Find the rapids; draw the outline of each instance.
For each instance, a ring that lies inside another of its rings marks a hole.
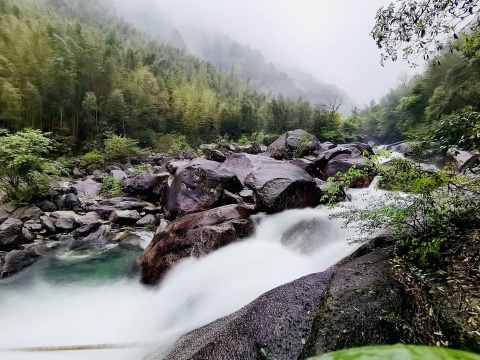
[[[203,258],[184,260],[169,272],[158,288],[153,289],[142,286],[135,275],[125,269],[133,266],[135,260],[152,235],[144,233],[138,235],[135,250],[131,249],[126,261],[107,254],[88,253],[77,254],[66,249],[56,250],[55,255],[36,264],[10,279],[0,281],[0,359],[90,359],[109,359],[122,360],[141,359],[155,348],[167,346],[183,334],[239,309],[266,291],[311,273],[323,271],[354,251],[360,244],[350,244],[349,239],[355,235],[354,229],[343,228],[341,219],[329,219],[330,208],[315,209],[291,210],[271,216],[257,215],[258,225],[252,237],[225,247]],[[322,241],[307,253],[297,246],[291,248],[281,244],[282,235],[295,224],[313,219],[328,223],[318,236]],[[39,352],[11,351],[19,348],[99,345],[126,345],[123,349]],[[367,206],[371,196],[379,191],[372,186],[367,189],[350,190],[354,206]],[[117,271],[98,276],[99,263],[108,270],[111,262],[115,261]]]

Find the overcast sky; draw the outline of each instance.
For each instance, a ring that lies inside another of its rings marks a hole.
[[[368,103],[372,99],[377,100],[398,82],[399,75],[403,72],[410,74],[420,71],[409,68],[406,62],[399,60],[395,63],[389,62],[382,68],[380,64],[380,52],[369,34],[374,24],[374,16],[379,6],[386,5],[392,0],[157,0],[129,1],[138,4],[146,1],[161,7],[166,12],[180,32],[200,27],[225,33],[240,43],[260,49],[268,61],[293,66],[311,73],[321,81],[334,84],[347,91],[354,100],[360,104]]]

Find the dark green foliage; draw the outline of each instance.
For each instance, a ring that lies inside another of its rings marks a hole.
[[[105,157],[110,160],[125,161],[129,161],[133,158],[139,158],[146,155],[145,151],[141,150],[137,145],[136,141],[128,138],[115,135],[105,141]]]
[[[98,152],[96,151],[91,151],[83,156],[83,159],[89,168],[96,168],[104,164],[104,159],[102,155]]]
[[[118,196],[122,194],[121,181],[116,178],[113,176],[105,176],[102,183],[100,191],[102,195],[109,197]]]
[[[48,138],[42,132],[35,130],[27,130],[14,134],[2,133],[0,144],[0,197],[4,200],[19,202],[27,202],[35,198],[40,198],[47,193],[49,177],[62,175],[64,171],[63,167],[58,163],[47,159],[44,157],[54,150],[54,142]]]
[[[339,101],[325,116],[315,117],[313,105],[301,99],[293,100],[280,95],[273,96],[260,92],[251,84],[242,81],[232,72],[221,71],[209,64],[182,51],[149,38],[102,6],[100,0],[44,0],[40,2],[2,0],[0,12],[0,125],[13,131],[28,127],[41,129],[64,139],[69,151],[87,151],[104,148],[105,133],[136,139],[141,148],[155,147],[155,136],[181,133],[192,146],[212,142],[222,133],[234,139],[257,132],[281,133],[298,128],[311,130],[314,123],[320,131],[326,134],[326,139],[339,139],[338,132],[352,133],[351,123],[343,124],[338,112]],[[13,5],[18,6],[19,12],[14,14]]]

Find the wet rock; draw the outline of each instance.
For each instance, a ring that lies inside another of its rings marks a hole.
[[[238,205],[230,205],[192,214],[186,215],[171,223],[164,229],[157,233],[139,260],[142,270],[142,282],[149,284],[156,284],[170,268],[183,258],[192,257],[201,257],[242,237],[249,235],[254,230],[250,217],[252,210]]]
[[[36,235],[31,231],[28,229],[24,227],[22,227],[22,244],[27,244],[31,243],[36,239]]]
[[[28,206],[21,207],[17,209],[13,212],[12,216],[23,221],[33,220],[37,220],[42,216],[46,214],[41,210],[41,209],[34,205],[26,205]]]
[[[142,227],[155,226],[159,224],[159,220],[158,216],[152,214],[148,214],[136,222],[135,225],[137,227]]]
[[[261,349],[268,353],[269,358],[286,360],[303,358],[304,345],[313,322],[316,310],[320,307],[325,298],[333,274],[328,272],[319,274],[313,274],[284,285],[265,293],[249,304],[233,314],[219,319],[207,325],[182,336],[171,348],[164,353],[160,351],[147,358],[149,360],[210,360],[231,359],[254,360],[260,359],[260,353]]]
[[[202,152],[205,158],[205,159],[222,163],[226,160],[227,156],[221,151],[218,149],[216,144],[201,144],[199,148]]]
[[[94,212],[101,216],[104,220],[109,218],[111,213],[115,210],[135,210],[139,212],[142,212],[144,208],[155,208],[155,205],[148,202],[129,197],[118,197],[105,200],[93,205],[87,206],[86,209],[89,212]]]
[[[316,160],[315,159],[315,164],[320,171],[323,171],[329,162],[330,161],[336,157],[342,155],[351,155],[351,150],[347,148],[339,147],[319,152],[319,154]]]
[[[184,159],[188,160],[192,160],[197,157],[196,151],[193,149],[191,148],[184,152],[183,157]]]
[[[84,226],[98,223],[101,221],[100,217],[97,213],[93,212],[89,212],[83,216],[77,218],[76,221],[76,222],[79,227],[83,227]]]
[[[295,208],[300,208],[317,205],[319,202],[321,194],[313,178],[297,166],[285,164],[265,164],[259,169],[252,172],[245,180],[245,185],[254,191],[256,196],[258,208],[263,211],[274,212]]]
[[[56,231],[56,229],[54,223],[50,217],[46,216],[43,216],[39,218],[42,225],[47,231],[51,233],[55,233]]]
[[[452,158],[453,165],[453,169],[457,174],[460,173],[466,169],[471,166],[479,160],[479,154],[475,153],[454,149],[450,151],[448,155]]]
[[[72,174],[73,178],[78,179],[84,178],[83,177],[84,175],[82,171],[81,172],[78,168],[74,168],[72,172]]]
[[[37,245],[33,244],[28,246],[21,250],[14,250],[6,254],[4,258],[4,262],[3,267],[0,267],[1,272],[0,277],[6,277],[12,275],[29,266],[36,262],[40,257],[48,254],[49,250],[46,246],[42,245]]]
[[[167,170],[169,171],[171,175],[175,175],[175,174],[178,169],[183,167],[190,163],[190,160],[171,160],[173,161],[169,161],[166,166]]]
[[[392,277],[388,257],[382,250],[356,259],[329,271],[309,275],[269,291],[238,311],[182,336],[170,349],[156,351],[147,359],[166,360],[210,360],[231,359],[258,360],[261,349],[272,359],[303,359],[340,349],[372,345],[403,343],[424,343],[425,335],[415,330],[415,324],[418,320],[417,307],[412,293]]]
[[[100,193],[101,184],[97,182],[90,178],[87,179],[83,181],[79,182],[78,182],[71,187],[76,190],[75,191],[77,195],[81,199],[84,197],[93,197],[93,198],[99,195]]]
[[[332,237],[332,231],[333,227],[331,222],[327,219],[313,219],[301,221],[292,227],[284,232],[281,239],[281,243],[285,246],[290,248],[295,251],[305,254],[311,254],[323,244],[327,243]]]
[[[76,238],[82,238],[86,237],[97,230],[101,225],[101,223],[99,222],[96,222],[92,223],[86,224],[78,228],[74,231],[73,230],[72,235]]]
[[[245,202],[242,197],[226,190],[224,190],[223,194],[218,203],[222,205],[222,206],[236,204],[240,205],[244,205],[246,203]]]
[[[74,241],[71,246],[72,249],[95,248],[102,248],[106,245],[113,242],[114,236],[110,230],[111,230],[110,226],[106,225],[100,225],[97,230],[85,237],[81,237]]]
[[[163,194],[164,188],[170,176],[168,172],[154,174],[148,173],[144,173],[132,176],[127,178],[122,181],[122,188],[125,193],[131,196],[136,196],[140,197],[154,201],[160,201],[161,195]]]
[[[110,215],[109,220],[111,223],[128,226],[134,225],[141,218],[139,214],[136,210],[114,210]]]
[[[169,221],[163,218],[161,218],[159,224],[155,233],[155,235],[156,235],[164,230],[170,223]]]
[[[248,203],[252,204],[255,202],[254,198],[254,194],[253,190],[247,189],[245,189],[241,191],[240,190],[239,194],[243,199],[246,203]]]
[[[263,156],[246,154],[234,154],[225,161],[223,165],[235,173],[235,174],[243,185],[245,184],[245,178],[249,175],[254,171],[260,169],[263,165],[268,164],[281,164],[283,162],[272,159],[273,158]]]
[[[259,144],[255,142],[250,143],[252,144],[240,146],[235,146],[234,148],[234,152],[237,153],[243,153],[255,155],[260,153],[263,151],[262,150]]]
[[[77,195],[76,195],[72,193],[68,193],[65,197],[65,208],[71,210],[75,210],[79,208],[80,208],[81,204],[80,200],[78,199]]]
[[[123,170],[111,170],[110,174],[118,180],[121,181],[128,176]]]
[[[314,162],[301,158],[297,158],[299,159],[294,159],[289,162],[289,163],[298,167],[309,174],[309,175],[313,176],[317,173],[317,168]]]
[[[66,215],[60,215],[55,221],[55,227],[57,231],[64,233],[68,233],[76,229],[77,225],[75,221],[75,217]]]
[[[0,251],[8,251],[14,249],[22,239],[22,225],[23,225],[22,221],[16,218],[11,217],[4,221],[0,226]]]
[[[173,218],[187,214],[201,211],[209,209],[214,206],[216,202],[220,200],[224,190],[235,192],[239,191],[243,188],[235,173],[230,170],[226,167],[216,162],[199,158],[193,160],[182,168],[178,169],[170,186],[167,188],[165,200],[165,213],[167,218]]]
[[[335,177],[338,172],[345,174],[354,166],[359,170],[363,170],[372,164],[370,162],[366,157],[359,155],[358,156],[340,155],[335,158],[329,162],[324,171],[324,181],[331,177]],[[349,187],[356,188],[367,187],[373,181],[374,175],[372,172],[368,172],[363,176],[352,179]]]
[[[26,221],[22,226],[30,231],[37,232],[41,231],[43,227],[41,221],[39,220],[28,220],[30,221]]]
[[[46,200],[44,200],[38,204],[38,206],[42,211],[47,212],[53,212],[57,210],[57,205],[50,201]]]
[[[292,155],[299,157],[309,154],[316,150],[320,145],[320,143],[316,137],[302,129],[298,129],[293,131],[290,131],[281,136],[268,147],[268,151],[272,157],[279,159],[286,158],[291,158]]]

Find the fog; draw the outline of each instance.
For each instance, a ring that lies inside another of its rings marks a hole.
[[[235,0],[142,0],[138,1],[116,0],[122,6],[146,11],[151,15],[155,13],[155,8],[159,9],[172,25],[184,34],[200,29],[221,32],[242,44],[261,50],[268,61],[309,72],[323,82],[334,84],[346,91],[358,104],[366,104],[372,99],[377,100],[398,83],[401,74],[413,74],[420,70],[410,68],[408,64],[402,60],[386,63],[384,68],[380,64],[380,51],[369,34],[374,25],[375,14],[379,7],[386,5],[392,0]]]

